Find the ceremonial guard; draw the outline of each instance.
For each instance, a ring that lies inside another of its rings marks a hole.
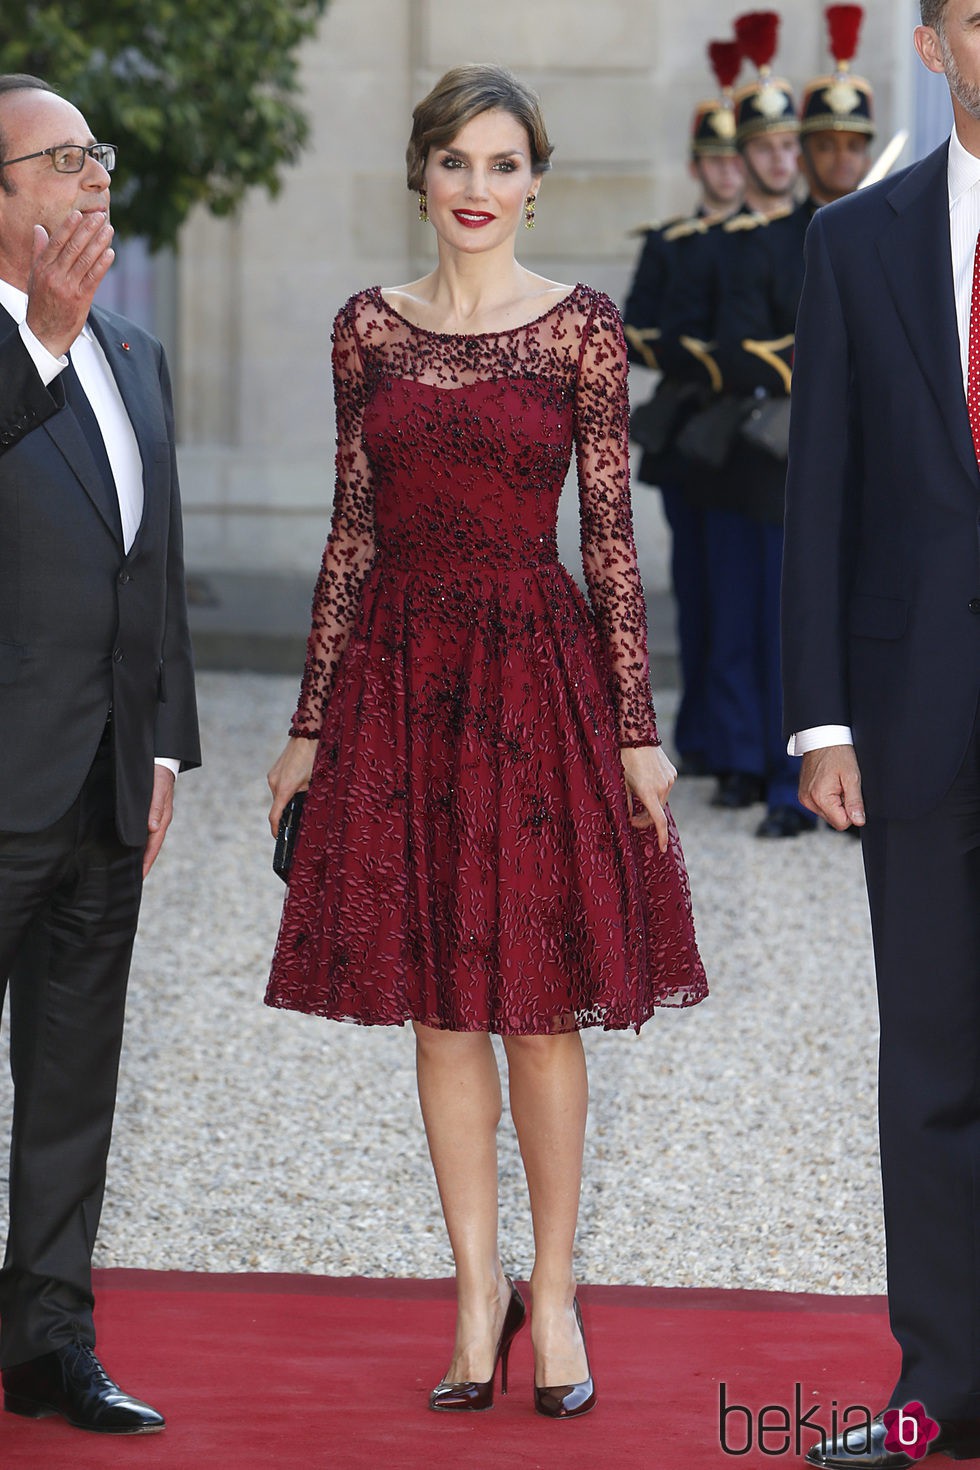
[[[875,134],[873,93],[870,82],[849,70],[857,51],[864,11],[858,4],[834,4],[826,10],[831,52],[835,62],[834,73],[813,79],[804,90],[801,108],[801,152],[812,204],[815,208],[847,196],[860,186],[869,173],[871,144]]]
[[[868,172],[870,143],[874,133],[871,84],[849,73],[864,13],[859,5],[832,5],[826,10],[836,71],[813,79],[805,88],[800,111],[801,152],[809,191],[807,198],[790,211],[754,221],[732,241],[728,287],[720,308],[716,361],[725,387],[740,397],[747,410],[733,450],[731,466],[739,497],[730,532],[730,544],[737,544],[742,568],[726,590],[721,658],[726,668],[750,669],[756,686],[745,708],[764,744],[768,812],[757,831],[761,837],[789,837],[813,830],[815,819],[798,801],[799,758],[788,755],[782,734],[779,629],[779,589],[783,552],[783,525],[794,332],[804,273],[804,237],[817,207],[853,191]]]
[[[747,456],[741,433],[747,412],[745,393],[726,383],[718,354],[719,334],[733,287],[731,274],[743,240],[774,218],[792,214],[799,159],[799,123],[789,84],[771,74],[780,18],[773,12],[754,12],[735,21],[736,37],[743,52],[758,68],[758,78],[735,93],[736,142],[746,173],[746,201],[741,212],[702,235],[688,252],[667,296],[659,353],[665,367],[711,391],[711,402],[686,425],[679,443],[691,462],[686,491],[692,504],[703,506],[708,586],[708,657],[706,691],[709,766],[720,775],[713,805],[736,810],[766,799],[771,810],[759,831],[773,836],[772,811],[790,804],[798,809],[801,822],[812,820],[795,803],[796,772],[779,737],[779,686],[766,686],[757,611],[769,579],[773,598],[778,594],[778,555],[761,556],[759,522],[749,512],[760,498],[770,502],[781,495],[784,466]],[[768,660],[779,667],[776,629]]]
[[[663,370],[656,354],[667,290],[684,243],[697,231],[729,218],[741,203],[744,175],[736,147],[732,89],[742,63],[737,42],[711,42],[707,52],[722,94],[697,104],[692,127],[689,169],[701,192],[694,216],[640,228],[645,240],[623,314],[631,362],[662,372],[652,398],[633,411],[630,434],[643,450],[637,478],[660,490],[671,535],[671,577],[676,606],[681,679],[681,699],[675,726],[675,741],[682,773],[703,774],[708,770],[705,689],[707,658],[707,578],[702,510],[687,502],[684,485],[688,463],[676,447],[677,437],[691,413],[703,404],[703,389]]]

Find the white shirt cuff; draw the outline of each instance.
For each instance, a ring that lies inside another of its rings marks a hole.
[[[180,764],[179,760],[157,757],[154,761],[155,765],[164,767],[171,772],[176,780],[180,769]]]
[[[840,725],[824,725],[803,730],[791,736],[787,746],[788,755],[801,756],[811,751],[836,745],[854,745],[851,727]]]
[[[49,385],[68,364],[68,356],[56,357],[43,345],[24,320],[19,327],[21,337],[45,387]]]

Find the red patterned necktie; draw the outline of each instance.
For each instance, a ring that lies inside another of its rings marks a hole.
[[[970,321],[967,396],[967,403],[972,435],[978,462],[980,462],[980,237],[979,235],[975,252]]]

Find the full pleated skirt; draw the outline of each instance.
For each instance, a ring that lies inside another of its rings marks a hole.
[[[266,998],[267,1004],[364,1024],[400,1024],[411,1018],[440,1029],[543,1035],[590,1026],[638,1029],[658,1005],[691,1006],[708,992],[694,934],[687,873],[672,817],[668,850],[661,855],[655,832],[630,826],[607,666],[588,605],[561,564],[510,568],[407,568],[379,560],[369,574],[327,708],[297,845]]]

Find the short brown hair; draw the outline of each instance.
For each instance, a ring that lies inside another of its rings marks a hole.
[[[0,98],[13,92],[31,90],[54,92],[54,88],[39,78],[28,74],[0,74]],[[16,192],[2,174],[7,148],[2,128],[0,128],[0,185],[6,193]]]
[[[529,138],[532,174],[541,175],[551,167],[550,158],[553,148],[548,139],[537,95],[506,68],[490,64],[468,64],[449,70],[413,110],[413,128],[406,153],[408,189],[417,190],[424,188],[424,170],[430,148],[447,146],[469,121],[487,111],[498,109],[507,112],[523,125]]]
[[[947,0],[920,0],[920,11],[922,24],[933,28],[938,32],[942,30]]]

